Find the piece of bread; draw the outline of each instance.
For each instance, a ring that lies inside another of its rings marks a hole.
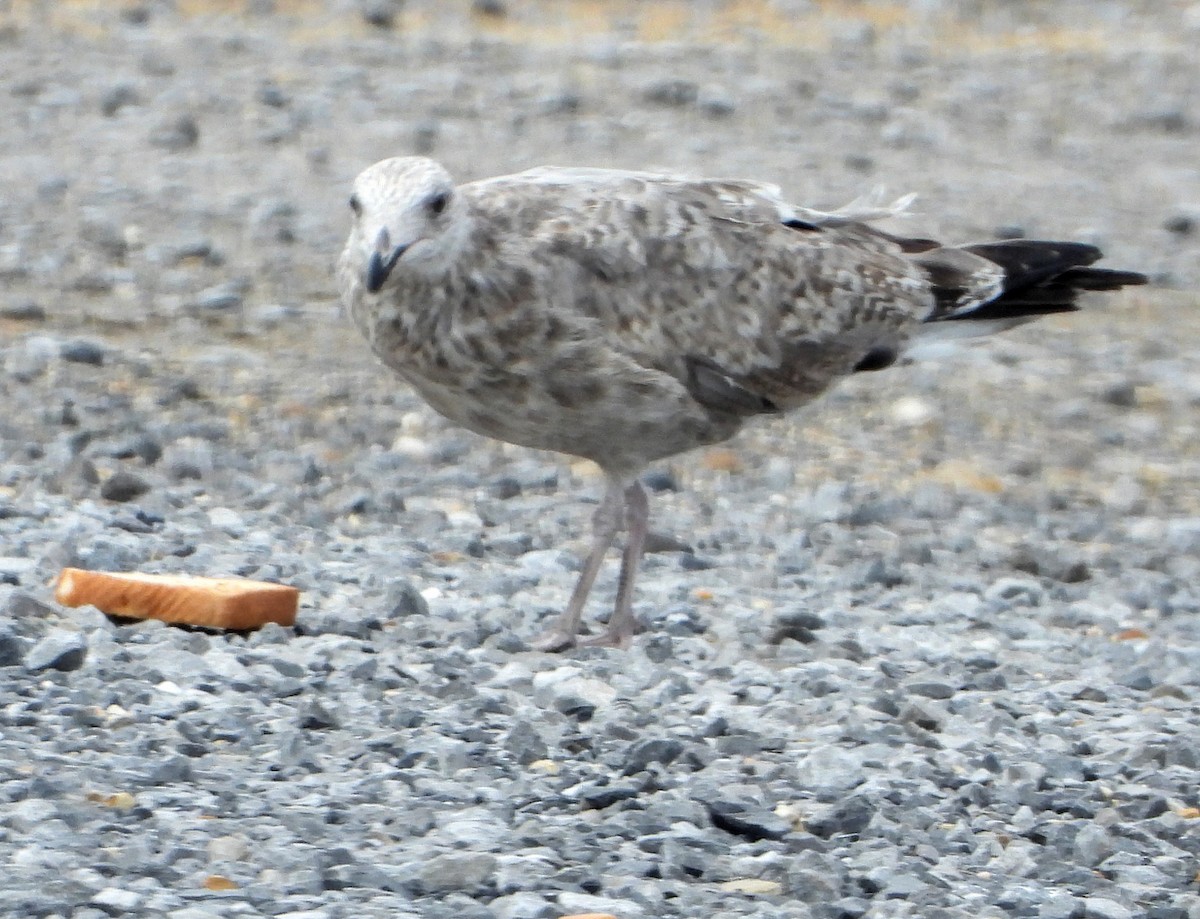
[[[213,578],[194,576],[103,572],[64,568],[57,582],[54,599],[66,606],[92,605],[106,613],[131,618],[149,618],[204,627],[240,630],[258,628],[269,621],[289,626],[295,622],[300,590],[286,585],[238,578]]]

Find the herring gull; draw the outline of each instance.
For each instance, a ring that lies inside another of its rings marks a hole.
[[[775,186],[748,181],[692,178],[597,168],[545,168],[458,185],[441,165],[424,157],[398,157],[375,163],[356,177],[350,202],[354,222],[337,270],[343,304],[377,356],[445,417],[479,434],[515,444],[588,458],[604,470],[607,488],[593,519],[593,545],[564,612],[535,646],[548,651],[583,643],[627,647],[634,632],[633,589],[647,534],[648,499],[638,478],[649,462],[729,438],[754,416],[785,413],[808,403],[842,377],[886,367],[932,332],[980,334],[1012,327],[1044,314],[1075,310],[1077,293],[1146,283],[1139,273],[1087,267],[1102,256],[1091,244],[1018,240],[955,246],[891,235],[871,224],[904,208],[906,199],[884,208],[863,201],[831,213],[789,204]],[[582,609],[607,551],[622,528],[627,532],[613,614],[601,635],[579,638]]]

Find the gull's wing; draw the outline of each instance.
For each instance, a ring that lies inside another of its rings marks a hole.
[[[840,213],[798,208],[784,201],[774,186],[736,180],[694,179],[626,171],[546,168],[462,186],[494,239],[491,249],[507,262],[527,262],[543,283],[544,307],[643,367],[667,373],[692,388],[697,399],[717,410],[741,413],[783,408],[809,400],[879,347],[897,349],[933,306],[926,276],[894,239]],[[870,218],[893,210],[858,206]]]

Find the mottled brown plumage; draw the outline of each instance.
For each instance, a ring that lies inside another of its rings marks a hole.
[[[356,179],[351,203],[356,219],[337,269],[343,302],[376,354],[446,417],[480,434],[520,445],[587,457],[604,469],[609,484],[595,521],[595,544],[567,610],[540,646],[559,649],[575,642],[583,605],[605,552],[623,524],[629,531],[615,613],[598,643],[626,645],[632,633],[632,589],[646,531],[647,501],[636,477],[650,461],[730,438],[749,417],[799,408],[854,370],[885,366],[903,352],[927,323],[966,317],[987,305],[987,327],[1008,327],[1039,313],[1073,307],[1073,290],[1143,282],[1140,275],[1085,268],[1100,252],[1081,244],[1028,242],[946,249],[931,241],[896,239],[868,223],[897,209],[862,206],[827,213],[786,204],[774,187],[741,181],[692,179],[601,169],[543,169],[456,186],[443,168],[427,158],[396,158],[371,166]],[[1039,304],[1037,294],[1059,280],[1053,303]],[[1020,310],[1004,308],[1005,291],[1021,292]]]

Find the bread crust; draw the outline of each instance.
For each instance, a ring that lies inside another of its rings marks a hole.
[[[92,605],[110,615],[144,619],[148,618],[203,627],[238,630],[258,628],[270,621],[289,627],[295,623],[300,591],[287,585],[237,578],[213,578],[200,576],[88,571],[66,567],[60,574],[55,588],[55,600],[66,606]]]

